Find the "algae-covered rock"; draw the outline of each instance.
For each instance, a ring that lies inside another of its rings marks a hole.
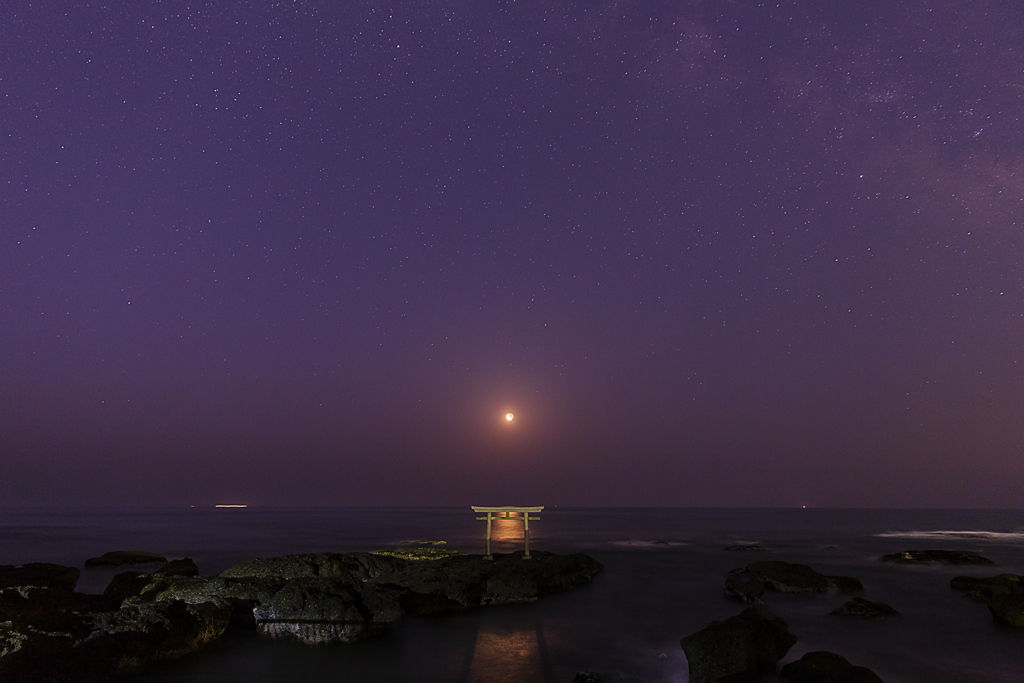
[[[1024,593],[998,593],[987,600],[987,604],[994,619],[1001,624],[1017,629],[1024,629]]]
[[[762,606],[749,607],[739,614],[723,621],[714,621],[704,629],[681,640],[681,646],[687,657],[689,669],[689,679],[691,683],[716,683],[726,677],[734,677],[729,680],[753,679],[756,675],[773,672],[777,663],[797,641],[796,636],[789,632],[787,623]]]
[[[995,566],[996,563],[972,551],[936,550],[913,550],[884,555],[880,559],[884,561],[890,561],[899,564],[927,564],[936,562],[954,565],[976,565]]]
[[[964,576],[954,577],[951,581],[951,589],[967,591],[968,596],[979,599],[986,600],[997,594],[1006,593],[1024,593],[1024,577],[1012,574],[1001,574],[995,576],[983,578]]]
[[[956,590],[966,590],[968,596],[985,602],[997,623],[1017,629],[1024,629],[1024,576],[1009,574],[1003,574],[984,578],[961,576],[951,579],[951,587]]]
[[[143,551],[114,551],[106,553],[99,557],[90,558],[85,561],[85,567],[107,567],[130,566],[153,564],[167,564],[167,558],[162,555],[155,553]]]

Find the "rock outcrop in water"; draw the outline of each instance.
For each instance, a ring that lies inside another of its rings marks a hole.
[[[156,573],[126,572],[115,576],[102,596],[73,592],[79,570],[55,565],[0,566],[0,680],[43,682],[107,680],[133,674],[152,662],[172,659],[194,652],[224,633],[233,624],[244,624],[269,637],[282,637],[306,643],[346,642],[374,635],[404,615],[423,615],[487,605],[530,602],[544,595],[588,583],[603,566],[584,554],[564,556],[535,551],[527,561],[520,551],[488,561],[477,555],[461,555],[430,561],[416,561],[365,553],[296,555],[254,560],[230,568],[217,577],[191,577],[191,562],[168,563],[171,572]]]
[[[760,674],[774,672],[777,663],[797,641],[797,637],[789,632],[787,623],[763,606],[754,606],[746,609],[738,615],[722,621],[714,621],[704,629],[682,639],[681,646],[687,656],[690,683],[717,683],[723,680],[734,681],[754,680]]]
[[[1024,577],[1008,573],[985,578],[963,576],[952,578],[951,587],[956,590],[965,590],[969,597],[985,602],[997,623],[1017,629],[1024,629]]]
[[[899,564],[928,564],[937,562],[955,565],[974,565],[995,566],[996,563],[972,551],[936,550],[913,550],[884,555],[880,559],[884,561],[890,561]]]
[[[727,595],[740,598],[747,602],[758,603],[765,588],[784,593],[845,593],[862,591],[863,587],[858,579],[850,577],[832,576],[825,576],[807,566],[779,561],[764,561],[748,564],[745,568],[732,570],[726,581],[725,591]]]

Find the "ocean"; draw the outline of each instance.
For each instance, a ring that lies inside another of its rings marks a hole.
[[[1019,683],[1024,680],[1024,633],[995,626],[986,607],[950,589],[949,580],[958,575],[1024,574],[1024,511],[974,510],[911,510],[567,508],[547,507],[531,525],[531,549],[563,553],[586,552],[606,566],[592,584],[523,605],[500,606],[429,618],[403,618],[382,636],[350,644],[310,647],[243,634],[226,636],[196,655],[147,670],[138,680],[150,683],[223,683],[363,681],[570,683],[578,670],[596,671],[604,682],[686,682],[689,674],[679,639],[744,608],[722,593],[726,572],[753,561],[774,559],[806,564],[825,574],[859,577],[864,586],[863,598],[892,605],[901,615],[872,621],[828,615],[850,595],[788,595],[769,592],[764,599],[769,609],[786,620],[799,639],[779,666],[814,650],[830,650],[874,671],[887,683]],[[482,554],[485,526],[466,508],[90,509],[0,509],[0,565],[44,561],[83,568],[78,591],[101,592],[117,570],[84,569],[84,560],[111,550],[148,550],[174,558],[191,557],[206,576],[248,559],[294,553],[372,551],[444,539],[446,547]],[[905,566],[878,561],[881,555],[906,549],[973,549],[996,562],[999,567]],[[521,522],[497,523],[495,553],[521,548]],[[725,551],[726,545],[760,543],[766,551]]]

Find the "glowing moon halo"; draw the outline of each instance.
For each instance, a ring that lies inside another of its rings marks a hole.
[[[513,413],[510,412],[505,415],[505,419],[508,423],[509,422],[513,421],[514,417],[515,417]]]

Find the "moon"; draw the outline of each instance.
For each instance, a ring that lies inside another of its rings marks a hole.
[[[512,412],[508,412],[505,416],[505,420],[509,422],[513,421],[514,417],[515,417],[513,413]]]

